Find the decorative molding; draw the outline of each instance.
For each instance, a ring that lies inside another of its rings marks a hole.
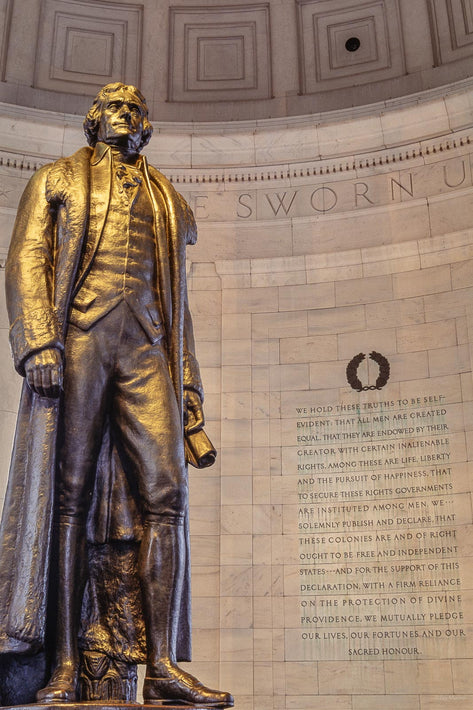
[[[39,88],[79,94],[95,93],[104,83],[116,80],[139,84],[141,69],[141,43],[143,6],[110,2],[106,0],[46,0],[42,12],[36,62],[37,72],[35,84]]]
[[[297,0],[301,83],[302,94],[313,93],[323,90],[336,89],[394,78],[403,75],[405,71],[403,45],[398,0],[373,0],[361,3],[347,4],[346,0]],[[352,37],[359,41],[359,48],[353,51],[347,49],[346,44]]]
[[[257,3],[249,5],[239,5],[207,7],[186,7],[172,6],[169,10],[169,60],[168,91],[169,101],[198,102],[258,99],[271,99],[271,51],[268,3]]]
[[[427,142],[390,150],[375,151],[343,160],[319,160],[280,165],[251,166],[232,169],[220,169],[216,168],[202,169],[183,168],[179,169],[165,168],[166,175],[171,182],[177,185],[239,183],[243,184],[260,183],[271,181],[286,180],[307,182],[307,178],[330,176],[337,174],[345,174],[349,177],[361,170],[386,167],[387,171],[394,165],[396,169],[409,167],[409,161],[428,156],[444,153],[473,144],[473,130],[461,132],[450,138],[441,138]],[[29,157],[23,154],[0,150],[0,166],[32,173],[55,158],[39,159],[35,156]]]
[[[432,38],[436,63],[439,65],[473,56],[473,0],[429,0],[429,8],[431,23]]]

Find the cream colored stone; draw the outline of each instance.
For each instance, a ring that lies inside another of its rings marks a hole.
[[[433,349],[443,346],[452,346],[456,344],[456,330],[454,320],[438,322],[433,325],[429,323],[409,326],[403,326],[397,329],[397,345],[399,353]]]
[[[221,479],[221,495],[223,505],[230,503],[235,506],[245,504],[252,504],[252,480],[250,476],[240,475],[242,476],[226,476]]]
[[[393,292],[392,279],[391,275],[384,275],[367,278],[351,280],[335,284],[336,300],[336,304],[342,306],[371,303],[380,301],[380,302],[393,298]]]
[[[303,695],[318,695],[318,665],[310,662],[286,662],[284,667],[285,673],[285,683],[287,696],[296,694]]]
[[[251,364],[251,340],[236,339],[234,340],[224,340],[221,345],[221,354],[222,364],[226,366]]]
[[[251,408],[252,397],[250,392],[233,392],[227,393],[223,392],[221,399],[221,415],[223,419],[236,420],[242,420],[250,414]]]
[[[467,344],[471,341],[468,322],[467,316],[456,318],[457,342],[460,345]]]
[[[206,292],[198,291],[194,291],[189,294],[189,304],[192,315],[203,316],[214,316],[221,313],[221,295],[220,291],[212,291]]]
[[[190,528],[193,535],[218,535],[220,530],[220,510],[219,505],[209,506],[192,505],[190,511]]]
[[[398,274],[393,274],[393,289],[395,298],[406,298],[442,292],[451,290],[452,284],[450,273],[450,267],[448,265],[434,267],[417,271]]]
[[[279,408],[279,400],[278,393],[260,392],[252,394],[251,401],[251,414],[252,418],[257,420],[270,418],[272,412],[273,412],[273,416],[278,414]]]
[[[192,561],[193,567],[197,568],[202,566],[208,568],[219,564],[220,556],[220,541],[218,535],[192,535],[192,550],[193,554]]]
[[[353,696],[353,710],[377,710],[381,707],[385,710],[419,710],[419,695],[408,695],[404,694],[399,696],[393,696],[382,694],[378,696],[358,695]]]
[[[355,265],[332,267],[326,267],[318,269],[307,270],[307,283],[316,283],[349,280],[363,277],[363,266],[360,264],[353,264]]]
[[[279,340],[275,339],[269,339],[267,340],[253,340],[251,351],[251,361],[253,365],[279,364]]]
[[[452,264],[469,260],[473,257],[473,245],[469,243],[465,245],[452,248],[447,248],[447,247],[440,251],[429,252],[421,255],[421,264],[422,268],[427,268],[447,263]]]
[[[192,635],[193,645],[193,656],[201,662],[215,662],[219,656],[219,632],[218,628],[212,629],[207,629],[195,628]]]
[[[252,273],[251,278],[251,287],[257,287],[286,286],[304,284],[308,282],[308,276],[304,271],[301,270],[297,271],[285,271],[273,273]]]
[[[242,597],[230,596],[226,597],[220,596],[220,627],[228,629],[247,628],[251,625],[251,621],[253,614],[253,601],[252,597]]]
[[[219,367],[222,363],[222,348],[220,342],[216,340],[206,340],[198,342],[196,349],[196,355],[200,365],[204,368],[210,368]]]
[[[253,556],[253,565],[271,565],[272,559],[273,548],[278,545],[270,535],[255,535],[253,538],[252,552]]]
[[[270,388],[281,391],[288,390],[292,391],[297,390],[303,390],[307,388],[309,380],[309,366],[305,364],[296,364],[292,365],[271,365],[269,369],[270,381]]]
[[[271,468],[271,458],[270,447],[255,447],[252,452],[253,470],[253,476],[265,476],[270,474]]]
[[[222,380],[221,384],[223,392],[246,392],[251,391],[251,384],[252,368],[248,366],[224,366],[222,369]]]
[[[224,274],[221,278],[222,289],[245,289],[257,284],[252,284],[251,278],[249,274],[238,274],[234,275],[230,275],[226,276]]]
[[[225,565],[221,567],[220,576],[220,596],[252,596],[252,568],[239,565],[234,566],[230,565]]]
[[[255,314],[252,318],[252,328],[253,338],[258,339],[304,336],[307,335],[307,313],[303,310],[295,312],[281,313]]]
[[[252,710],[253,704],[249,702],[253,693],[253,666],[252,662],[234,661],[231,662],[225,661],[220,662],[220,672],[219,683],[222,688],[231,688],[242,689],[243,693],[235,691],[237,707],[242,707],[246,710]]]
[[[473,695],[473,679],[471,671],[471,661],[466,659],[455,659],[451,662],[453,678],[453,693],[460,695]]]
[[[273,658],[273,629],[255,628],[253,633],[254,645],[254,655],[255,661],[264,662],[271,662]]]
[[[473,293],[473,288],[466,288],[449,292],[441,293],[434,296],[427,296],[424,298],[425,306],[425,313],[426,321],[439,321],[458,316],[463,316],[467,307],[472,303]]]
[[[415,662],[409,661],[402,661],[386,664],[385,670],[386,678],[386,694],[411,693],[430,694],[434,695],[443,693],[448,694],[453,692],[452,672],[450,662],[437,660],[433,661],[424,661],[420,660]]]
[[[271,505],[265,504],[253,504],[253,534],[270,534],[273,532],[272,525],[273,518]]]
[[[251,337],[251,314],[226,314],[221,322],[222,332],[222,340],[247,339]]]
[[[320,662],[318,665],[318,671],[319,693],[324,694],[343,695],[349,693],[355,694],[360,693],[366,694],[368,690],[374,694],[379,694],[384,691],[384,672],[383,663],[378,661],[368,660],[362,663],[346,662],[330,663],[332,662]]]
[[[396,382],[402,382],[408,379],[412,379],[416,380],[429,377],[429,368],[428,353],[425,351],[418,351],[418,352],[399,354],[389,354],[388,358],[390,365],[390,376],[389,380],[390,388]],[[391,393],[394,397],[395,394],[391,389]]]
[[[206,340],[211,341],[220,340],[221,334],[221,318],[217,316],[193,316],[193,322],[194,330],[199,343]]]
[[[365,305],[366,321],[370,328],[380,328],[384,326],[388,323],[391,326],[396,326],[416,324],[424,322],[424,308],[423,299],[419,298],[413,298],[409,299],[405,299],[389,301],[378,303],[369,303]]]
[[[238,475],[243,472],[249,474],[252,469],[252,451],[250,447],[235,448],[231,447],[223,447],[220,453],[222,475]]]
[[[233,448],[242,446],[243,448],[251,446],[251,422],[246,418],[244,419],[223,419],[221,427],[222,440],[221,438],[222,447],[229,447]]]
[[[272,597],[273,581],[273,568],[268,565],[253,565],[253,595],[256,597]]]
[[[272,312],[277,311],[278,297],[278,292],[276,287],[264,287],[258,288],[235,289],[227,290],[222,293],[222,311],[224,314],[229,313],[243,313],[252,312],[250,313]]]
[[[253,657],[253,633],[252,629],[228,629],[222,628],[220,631],[220,661],[227,662],[236,662],[251,661]]]
[[[396,274],[402,272],[412,272],[421,268],[420,256],[415,256],[380,262],[372,262],[363,265],[362,274],[365,277],[370,277],[385,274]]]
[[[271,502],[271,477],[268,475],[261,475],[257,476],[254,476],[252,484],[253,492],[253,500],[254,504],[266,504]]]
[[[270,421],[267,419],[259,419],[252,422],[252,440],[253,446],[260,447],[269,447],[270,443]]]
[[[273,629],[273,604],[271,598],[267,597],[253,597],[253,625],[255,629]]]
[[[469,213],[471,202],[471,189],[467,189],[451,194],[443,195],[429,199],[430,229],[432,236],[438,236],[471,228],[471,221],[469,218]]]
[[[343,362],[327,362],[323,363],[310,364],[310,388],[314,390],[329,388],[334,388],[343,386],[346,382],[346,367],[347,363]]]
[[[312,284],[297,286],[285,286],[279,287],[279,311],[298,311],[308,309],[313,309],[333,307],[335,304],[335,297],[333,283]]]
[[[255,696],[267,695],[269,697],[273,695],[273,678],[272,665],[271,661],[255,661],[254,668],[254,690]]]
[[[472,695],[427,695],[421,698],[421,710],[470,710],[471,707]]]
[[[218,608],[214,598],[219,596],[220,588],[220,569],[217,565],[213,566],[207,566],[200,564],[195,564],[193,559],[192,574],[192,581],[193,599],[201,601],[204,606],[208,603],[212,606],[212,609]],[[194,537],[193,538],[193,552],[197,543]],[[212,628],[218,627],[219,617],[215,626],[212,622]],[[211,614],[209,618],[214,618]],[[218,617],[218,611],[215,615]]]
[[[335,335],[329,336],[325,335],[323,336],[311,336],[303,338],[282,338],[280,341],[280,360],[281,364],[303,363],[329,360],[337,358],[337,339]]]
[[[192,605],[193,615],[193,628],[198,629],[208,629],[217,630],[219,626],[219,617],[218,608],[214,597],[199,597],[193,589],[193,601]]]
[[[220,367],[206,368],[202,367],[200,371],[204,388],[204,392],[207,394],[219,394],[221,390],[221,374],[222,372]]]
[[[326,710],[352,710],[352,701],[350,695],[330,696],[319,694],[317,696],[317,703]],[[288,695],[286,698],[286,704],[285,706],[287,710],[314,710],[314,701],[313,697],[306,695]]]
[[[347,239],[349,234],[350,243],[361,248],[379,246],[379,230],[380,220],[383,220],[383,242],[388,244],[404,241],[411,241],[424,238],[430,232],[429,211],[426,201],[420,200],[411,203],[380,208],[377,207],[339,214],[328,214],[314,218],[293,218],[293,241],[295,254],[304,254],[310,252],[342,251],[347,249]],[[446,232],[446,226],[438,228],[437,234]]]
[[[252,505],[222,505],[221,514],[221,528],[222,534],[234,536],[243,535],[252,533]]]
[[[459,373],[464,372],[471,371],[471,363],[469,350],[467,346],[457,346],[459,347],[445,348],[429,351],[429,372],[433,377]]]
[[[316,310],[312,310],[308,312],[308,329],[310,335],[329,334],[336,334],[361,330],[365,327],[366,322],[364,305],[350,306]]]
[[[252,557],[253,553],[252,538],[251,534],[222,534],[220,541],[221,550],[220,565],[241,565],[246,566],[252,564]]]
[[[373,351],[381,352],[385,354],[396,352],[396,333],[393,327],[375,330],[369,330],[362,332],[340,334],[338,337],[338,359],[349,360],[358,353],[361,345],[365,353],[368,354]],[[386,326],[391,324],[385,322]],[[325,359],[330,361],[330,358]]]

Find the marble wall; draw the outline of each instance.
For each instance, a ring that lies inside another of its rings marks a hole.
[[[194,657],[191,667],[203,680],[234,691],[238,710],[308,710],[319,705],[329,710],[467,710],[473,701],[473,590],[471,476],[473,416],[472,349],[473,317],[472,118],[473,88],[468,82],[441,92],[369,110],[332,114],[318,123],[309,118],[207,127],[159,125],[148,151],[150,162],[163,167],[196,210],[200,242],[188,250],[189,292],[206,395],[207,430],[220,451],[214,468],[190,472],[193,575]],[[78,119],[3,107],[0,116],[3,138],[0,147],[0,250],[4,256],[19,194],[34,166],[82,144]],[[5,485],[19,389],[8,354],[6,316],[2,299],[1,321],[2,380],[0,476]]]

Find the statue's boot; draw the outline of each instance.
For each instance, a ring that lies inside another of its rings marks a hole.
[[[232,707],[234,702],[231,694],[207,688],[193,676],[179,668],[176,663],[176,645],[181,597],[183,585],[185,552],[185,538],[182,518],[165,519],[161,522],[146,523],[140,549],[139,571],[143,594],[143,603],[147,637],[148,657],[146,676],[143,689],[144,701],[150,703],[167,700],[180,704],[201,705],[207,707]]]
[[[37,702],[45,703],[66,702],[75,702],[78,698],[77,692],[79,668],[79,658],[77,644],[77,638],[82,592],[81,576],[79,572],[84,531],[82,526],[75,517],[65,516],[60,516],[59,525],[59,574],[58,587],[55,662],[55,669],[46,687],[38,691],[36,695]]]

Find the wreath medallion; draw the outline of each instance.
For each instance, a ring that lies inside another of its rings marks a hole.
[[[390,374],[390,366],[386,357],[376,351],[372,351],[368,357],[379,365],[379,374],[376,380],[376,384],[364,386],[358,377],[358,369],[361,363],[366,357],[365,353],[360,353],[353,357],[351,361],[347,364],[346,373],[347,379],[352,388],[359,392],[373,390],[379,390],[383,388],[389,380]]]

